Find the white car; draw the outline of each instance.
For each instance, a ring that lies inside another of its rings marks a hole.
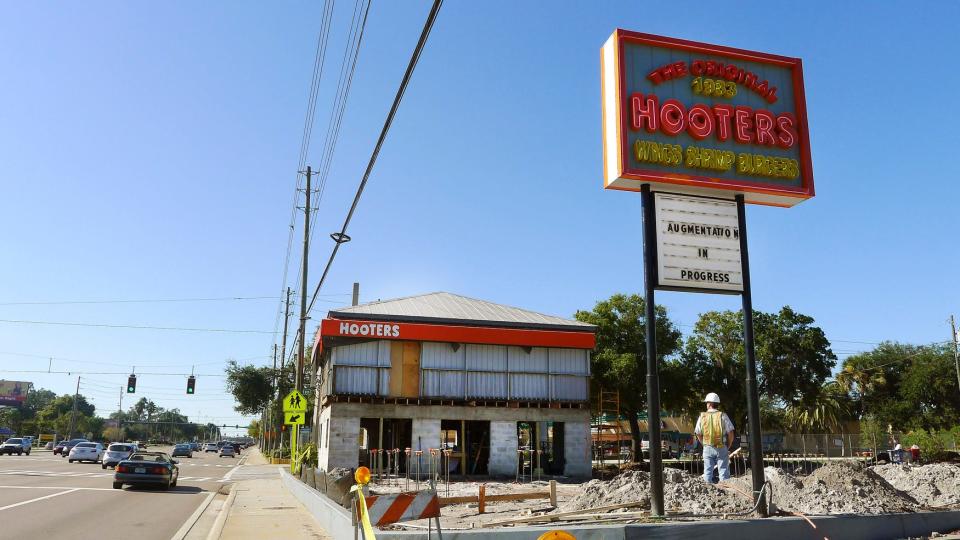
[[[116,466],[119,462],[130,458],[137,449],[132,443],[115,443],[108,446],[102,460],[102,469],[105,469],[109,466]]]
[[[211,452],[218,452],[218,447],[216,443],[207,443],[204,447],[204,453]]]
[[[90,461],[95,463],[102,462],[104,455],[104,448],[101,443],[89,442],[81,442],[74,446],[70,451],[67,459],[71,463],[75,461]]]
[[[230,445],[225,445],[221,447],[219,453],[219,457],[227,457],[234,458],[236,454],[235,449]]]

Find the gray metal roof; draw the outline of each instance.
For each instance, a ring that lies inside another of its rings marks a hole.
[[[450,324],[467,324],[481,326],[533,328],[575,331],[594,331],[595,327],[589,324],[486,301],[466,297],[446,292],[436,292],[427,294],[374,302],[337,309],[328,313],[329,317],[371,320],[379,320],[427,322]]]

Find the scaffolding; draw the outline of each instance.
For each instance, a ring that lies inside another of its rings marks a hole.
[[[594,453],[598,458],[601,471],[605,466],[604,434],[612,434],[615,438],[615,457],[618,471],[622,463],[621,446],[623,432],[621,419],[619,390],[607,391],[600,387],[598,391],[596,403],[597,404],[596,413],[592,419]]]

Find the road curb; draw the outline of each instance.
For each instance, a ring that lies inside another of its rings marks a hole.
[[[183,540],[192,529],[218,493],[217,491],[214,491],[209,494],[205,500],[184,523],[178,531],[172,536],[171,540]]]
[[[214,524],[207,536],[207,540],[219,540],[226,522],[229,513],[235,501],[237,492],[236,485],[233,485],[227,499],[221,508]]]

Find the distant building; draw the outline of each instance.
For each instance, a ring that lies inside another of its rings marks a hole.
[[[595,344],[595,327],[584,323],[443,292],[370,303],[331,311],[321,324],[314,346],[314,365],[318,367],[314,431],[317,437],[319,467],[325,470],[369,464],[371,449],[404,450],[451,449],[451,475],[516,475],[522,450],[532,450],[530,461],[545,473],[585,478],[591,475],[589,390],[590,354]]]

